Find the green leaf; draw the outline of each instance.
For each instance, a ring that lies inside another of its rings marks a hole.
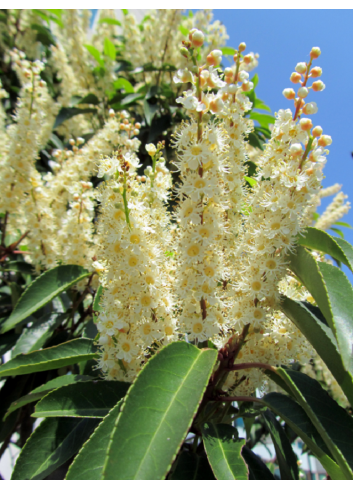
[[[251,187],[253,187],[257,185],[257,181],[250,177],[246,176],[244,176],[244,180],[248,182]]]
[[[348,266],[353,273],[353,246],[343,239],[335,238],[324,231],[313,227],[306,227],[304,236],[298,236],[297,243],[308,248],[323,252],[329,255]]]
[[[14,480],[42,480],[49,475],[78,452],[82,445],[96,428],[98,421],[94,419],[81,420],[60,418],[56,419],[45,419],[32,434],[21,451],[16,463],[11,479]]]
[[[282,480],[299,480],[299,475],[296,455],[294,453],[290,443],[282,427],[273,414],[268,410],[262,413],[262,415],[274,445],[276,451],[277,461],[280,471]]]
[[[20,322],[50,302],[55,297],[72,286],[79,281],[91,275],[83,267],[76,265],[61,265],[46,272],[41,275],[29,285],[21,296],[14,309],[11,315],[3,325],[0,333],[4,333],[14,328]]]
[[[228,56],[234,56],[234,55],[236,51],[234,48],[230,47],[221,47],[220,49],[223,55]]]
[[[99,19],[98,23],[101,24],[105,24],[121,26],[121,21],[120,23],[117,19],[111,18],[101,18],[103,19]]]
[[[23,329],[21,336],[20,336],[12,353],[12,358],[21,353],[28,353],[42,348],[47,340],[52,334],[52,333],[63,321],[68,316],[65,314],[54,314],[50,313],[43,316],[34,322],[32,326]]]
[[[299,372],[288,369],[276,368],[277,373],[270,377],[276,381],[277,374],[284,381],[291,391],[294,397],[304,410],[319,433],[332,454],[334,459],[347,479],[353,480],[353,473],[352,469],[353,465],[353,418],[341,407],[336,403],[320,385],[317,381]]]
[[[105,38],[104,41],[104,54],[114,61],[115,61],[116,57],[116,49],[114,44],[109,38]]]
[[[99,312],[101,310],[100,301],[104,291],[104,289],[100,284],[97,289],[93,304],[93,311]]]
[[[118,78],[118,79],[114,81],[113,85],[115,89],[120,90],[120,89],[124,89],[126,93],[134,93],[134,89],[132,85],[129,81],[124,78]]]
[[[182,34],[182,35],[186,37],[186,35],[187,37],[189,33],[189,29],[182,25],[179,25],[179,30]]]
[[[353,404],[353,379],[351,373],[344,367],[338,348],[337,341],[330,327],[322,322],[319,317],[311,312],[315,309],[319,309],[304,303],[295,301],[289,298],[285,297],[281,301],[281,309],[284,313],[298,328],[306,337],[315,349],[321,358],[325,363],[345,393],[352,406]]]
[[[348,223],[340,221],[338,221],[333,224],[338,225],[339,225],[343,227],[350,228],[348,229],[353,229],[353,227]]]
[[[59,113],[56,118],[53,129],[55,129],[54,130],[64,122],[77,115],[84,114],[93,114],[97,113],[97,109],[93,108],[86,108],[66,107],[62,107],[59,112]]]
[[[62,18],[62,9],[45,9],[47,10],[60,19]]]
[[[261,100],[257,98],[256,97],[254,104],[253,103],[253,108],[255,108],[259,110],[263,110],[267,111],[271,113],[271,109]]]
[[[101,102],[100,101],[96,95],[91,93],[90,93],[77,101],[75,105],[88,104],[97,105]]]
[[[304,442],[318,459],[332,479],[344,479],[344,475],[336,463],[332,459],[331,453],[313,424],[303,409],[294,399],[282,394],[274,392],[266,395],[262,400],[262,403],[272,410],[275,414],[279,415]]]
[[[93,417],[102,418],[125,396],[130,384],[124,382],[112,381],[102,381],[92,380],[85,382],[81,382],[78,384],[72,384],[61,387],[53,391],[44,397],[36,406],[33,416],[36,417]]]
[[[260,123],[260,124],[266,128],[269,124],[273,124],[275,122],[275,118],[271,115],[257,113],[255,112],[251,112],[250,117],[250,119],[255,120]]]
[[[15,261],[16,262],[11,262],[5,263],[5,266],[4,271],[11,271],[18,272],[24,274],[33,274],[34,272],[34,267],[30,264],[25,262]]]
[[[21,397],[11,404],[4,418],[5,419],[12,412],[18,409],[23,406],[36,401],[40,399],[46,395],[53,390],[65,385],[68,385],[72,383],[83,382],[83,381],[92,380],[92,378],[88,376],[75,375],[65,375],[58,377],[35,389],[25,396]]]
[[[12,348],[16,343],[19,337],[19,335],[15,333],[11,332],[5,334],[0,336],[0,357],[3,355]]]
[[[117,418],[120,412],[122,401],[119,401],[117,404],[101,422],[91,437],[83,446],[70,467],[65,480],[101,480],[107,449],[110,441],[110,437],[114,427]]]
[[[147,124],[150,126],[152,122],[152,120],[159,108],[158,104],[154,104],[150,103],[146,98],[143,103],[144,108],[144,112]]]
[[[121,105],[124,106],[126,106],[135,103],[135,102],[144,98],[144,95],[139,93],[133,93],[128,95],[121,100]]]
[[[257,73],[256,73],[251,80],[251,81],[254,85],[254,88],[256,88],[256,85],[257,87],[259,81],[259,77]]]
[[[168,472],[197,410],[217,358],[217,351],[208,349],[203,351],[190,344],[183,342],[174,342],[163,348],[153,356],[142,370],[129,390],[111,436],[111,440],[107,453],[102,477],[107,480],[146,479],[160,480],[164,478]]]
[[[212,470],[208,462],[207,458],[200,456],[195,453],[182,451],[178,457],[177,461],[176,466],[170,478],[172,480],[215,480]]]
[[[21,354],[0,366],[0,377],[18,375],[22,375],[30,373],[56,369],[66,366],[72,365],[83,361],[89,359],[97,358],[98,354],[92,353],[92,340],[84,338],[69,341],[50,348],[32,352],[27,354]]]
[[[128,13],[128,9],[122,9],[123,14],[124,16],[128,15],[129,11]]]
[[[104,67],[104,61],[101,57],[100,53],[98,49],[91,45],[85,44],[84,46],[87,50],[94,58],[101,67]]]
[[[335,335],[343,363],[345,367],[349,372],[353,373],[353,320],[352,315],[353,293],[352,287],[345,274],[338,268],[323,262],[317,262],[311,254],[301,246],[297,246],[296,254],[290,254],[290,268],[310,292],[325,318]]]
[[[207,456],[212,469],[215,475],[218,480],[248,480],[248,470],[241,453],[242,448],[246,441],[245,439],[239,439],[237,430],[232,426],[225,424],[214,424],[210,422],[206,424],[202,429],[203,440]]]
[[[266,465],[254,452],[244,445],[242,451],[242,455],[249,469],[249,480],[276,480]]]
[[[336,228],[332,227],[329,228],[329,229],[337,234],[343,239],[344,239],[344,233],[340,230]]]
[[[31,28],[36,31],[37,31],[37,35],[36,39],[40,42],[45,46],[50,47],[48,46],[53,45],[57,44],[50,30],[46,27],[42,25],[36,24],[31,24]]]

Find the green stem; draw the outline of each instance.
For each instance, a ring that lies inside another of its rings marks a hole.
[[[299,168],[301,170],[304,163],[311,149],[314,139],[314,137],[310,135],[309,140],[304,153],[303,155],[300,163]]]
[[[126,173],[124,170],[124,187],[122,196],[123,198],[124,206],[124,210],[126,219],[126,223],[127,223],[130,230],[131,230],[131,225],[129,217],[129,212],[127,200],[126,195],[127,188],[126,181]]]

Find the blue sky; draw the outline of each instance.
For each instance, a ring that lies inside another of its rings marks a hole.
[[[289,78],[297,62],[309,60],[309,52],[313,46],[320,46],[322,54],[315,63],[323,69],[321,78],[327,88],[322,92],[311,92],[307,100],[316,102],[319,109],[317,115],[311,116],[314,124],[322,126],[325,134],[329,134],[333,140],[324,173],[326,178],[323,182],[324,188],[337,182],[343,184],[342,191],[349,195],[350,200],[353,204],[353,159],[351,155],[353,148],[353,98],[351,92],[353,85],[353,10],[254,10],[214,9],[214,18],[219,20],[226,26],[229,37],[227,45],[236,48],[243,40],[247,45],[247,50],[259,53],[259,65],[256,71],[259,76],[259,83],[256,89],[257,96],[261,99],[275,112],[282,108],[293,108],[293,102],[285,99],[282,94],[283,89],[299,87],[290,82]],[[346,239],[353,244],[353,230],[342,228]],[[342,219],[353,226],[353,210]],[[321,211],[331,199],[325,198],[321,207]]]

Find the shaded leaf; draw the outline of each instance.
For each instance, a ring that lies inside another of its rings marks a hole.
[[[273,392],[265,396],[261,401],[276,414],[279,415],[304,442],[318,459],[332,479],[345,479],[344,475],[336,463],[332,458],[332,454],[308,416],[304,410],[294,399],[282,394]]]
[[[90,104],[97,105],[101,102],[100,101],[96,95],[91,93],[90,93],[77,101],[75,105],[86,104]]]
[[[24,328],[20,336],[12,353],[12,357],[22,353],[28,353],[43,347],[45,343],[52,333],[63,321],[68,316],[65,314],[54,314],[50,313],[43,316],[33,323],[31,327]]]
[[[353,379],[351,374],[344,366],[339,352],[336,339],[330,327],[321,320],[319,316],[319,309],[304,303],[295,301],[289,298],[285,297],[281,301],[281,309],[286,315],[298,328],[306,337],[315,349],[321,358],[325,363],[345,393],[352,406],[353,404]],[[316,315],[312,312],[315,311]]]
[[[93,108],[82,108],[82,109],[74,107],[65,107],[61,108],[59,113],[56,118],[53,129],[55,129],[67,120],[77,115],[82,114],[89,114],[89,113],[93,114],[97,112],[97,109]]]
[[[266,465],[259,456],[257,456],[254,452],[244,445],[242,451],[242,455],[249,469],[249,480],[276,480]]]
[[[62,292],[68,289],[76,283],[90,275],[83,267],[75,265],[61,265],[42,274],[27,287],[17,303],[11,315],[3,325],[1,333],[8,331],[16,326],[16,324],[25,319],[33,313],[43,307]]]
[[[257,98],[256,98],[254,103],[252,107],[260,110],[264,110],[270,112],[271,112],[271,109],[261,100]]]
[[[341,407],[336,403],[320,385],[317,381],[299,372],[290,369],[276,368],[277,374],[270,375],[275,382],[278,374],[290,389],[294,397],[304,410],[317,430],[332,454],[332,456],[347,479],[353,480],[353,418]]]
[[[154,116],[158,110],[159,108],[158,104],[154,104],[150,103],[146,98],[143,103],[144,108],[144,112],[147,124],[150,125]]]
[[[31,391],[30,393],[22,397],[21,397],[11,404],[5,416],[6,417],[12,412],[18,409],[23,406],[36,401],[40,399],[46,395],[53,390],[63,386],[75,383],[84,381],[91,380],[91,377],[71,374],[72,375],[64,375],[56,378]]]
[[[42,480],[49,475],[78,452],[82,445],[96,428],[98,421],[94,419],[81,420],[60,418],[55,419],[45,419],[32,434],[21,451],[15,465],[11,480]]]
[[[282,480],[299,480],[299,475],[296,455],[294,453],[290,443],[282,427],[273,414],[268,410],[262,413],[262,415],[274,445],[276,451],[277,461],[280,471]]]
[[[142,370],[129,390],[112,434],[103,471],[103,479],[111,480],[142,479],[163,479],[168,472],[197,410],[217,357],[216,350],[201,350],[190,344],[183,342],[175,342],[166,346],[153,356]]]
[[[0,366],[0,377],[16,375],[22,375],[30,373],[56,369],[66,366],[75,364],[88,359],[96,358],[98,354],[92,353],[92,340],[81,338],[62,343],[57,346],[25,354],[21,354]]]
[[[251,112],[250,117],[250,119],[258,121],[262,126],[266,127],[270,124],[274,124],[275,120],[275,119],[272,115],[262,114],[254,112]]]
[[[218,480],[248,480],[248,469],[241,454],[242,448],[246,441],[245,439],[239,439],[237,430],[230,425],[224,424],[214,424],[210,422],[204,425],[202,429],[203,440],[207,456],[213,472]]]
[[[125,395],[130,385],[124,382],[101,380],[91,380],[89,381],[72,384],[61,387],[53,391],[44,397],[36,406],[33,417],[59,417],[63,416],[78,417],[92,417],[103,418]]]
[[[170,478],[172,480],[215,480],[212,470],[206,457],[199,456],[195,453],[182,451],[178,457],[177,461],[176,466]]]
[[[0,336],[0,356],[4,355],[4,354],[12,348],[16,343],[19,337],[19,335],[13,332],[9,332]]]
[[[104,41],[104,54],[114,61],[115,61],[116,57],[116,49],[114,44],[109,38],[105,38]]]

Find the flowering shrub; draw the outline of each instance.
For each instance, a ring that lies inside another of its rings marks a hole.
[[[249,77],[258,64],[258,54],[248,53],[243,42],[235,49],[226,46],[226,29],[206,10],[185,18],[180,10],[152,10],[140,24],[126,10],[120,22],[110,10],[101,10],[95,30],[88,39],[89,10],[3,10],[1,16],[0,197],[1,222],[1,355],[0,376],[8,378],[2,386],[1,455],[12,442],[23,448],[13,471],[12,479],[43,479],[57,473],[68,479],[156,479],[167,478],[267,479],[275,477],[252,449],[263,435],[271,434],[282,479],[299,479],[299,470],[290,442],[299,436],[332,479],[353,479],[352,417],[353,388],[351,303],[353,290],[344,273],[327,256],[353,269],[353,248],[347,242],[326,233],[351,207],[339,184],[322,189],[323,171],[331,139],[311,118],[318,110],[310,95],[325,88],[316,60],[322,54],[317,46],[311,49],[307,62],[299,62],[289,79],[296,87],[283,90],[287,108],[273,115],[255,93],[258,76]],[[336,195],[321,217],[315,212],[323,197]],[[247,438],[240,438],[233,421],[244,417]],[[232,66],[223,68],[223,56],[231,56]],[[37,443],[44,445],[40,456],[32,449]],[[33,432],[34,418],[45,418]]]

